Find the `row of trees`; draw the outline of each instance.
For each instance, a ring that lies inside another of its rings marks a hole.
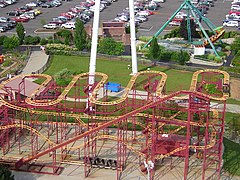
[[[81,51],[89,46],[89,39],[85,30],[83,22],[79,19],[77,19],[75,24],[76,28],[73,35],[72,31],[66,30],[61,30],[57,32],[57,37],[58,37],[62,40],[64,44],[69,45],[73,45],[80,51]],[[30,44],[35,45],[40,43],[41,44],[45,44],[49,41],[43,38],[41,41],[41,38],[37,36],[35,37],[30,36],[26,36],[26,32],[24,27],[22,23],[17,23],[16,28],[16,30],[17,36],[7,37],[9,36],[0,36],[0,45],[3,45],[4,49],[12,50],[20,45],[25,44]]]

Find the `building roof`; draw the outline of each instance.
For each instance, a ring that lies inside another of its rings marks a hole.
[[[30,97],[31,95],[34,91],[36,89],[39,87],[39,84],[35,83],[30,80],[29,80],[26,78],[24,79],[20,77],[18,78],[17,78],[9,82],[4,86],[7,88],[11,88],[13,91],[18,92],[19,92],[20,89],[20,94],[25,96]],[[42,88],[39,92],[44,90],[44,88]]]

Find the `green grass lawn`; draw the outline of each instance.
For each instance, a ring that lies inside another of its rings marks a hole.
[[[233,104],[240,105],[240,100],[236,100],[236,99],[229,98],[228,100],[227,98],[227,104]]]
[[[113,60],[97,59],[97,64],[96,71],[104,73],[109,76],[109,81],[119,83],[123,86],[126,86],[129,81],[130,77],[131,69],[127,69],[128,65],[132,63],[130,62]],[[73,72],[77,73],[81,73],[88,72],[89,68],[89,57],[73,56],[68,56],[54,55],[51,66],[43,73],[53,75],[58,72],[65,68]],[[157,66],[155,67],[151,67],[151,70],[156,70],[164,72],[168,75],[166,86],[167,88],[167,92],[174,92],[183,89],[189,89],[192,76],[192,72],[180,71],[163,67]],[[146,70],[148,66],[140,64],[139,63],[138,68],[139,71]]]

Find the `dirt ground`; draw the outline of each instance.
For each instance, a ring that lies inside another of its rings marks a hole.
[[[240,79],[232,78],[230,80],[230,97],[234,99],[240,100]]]

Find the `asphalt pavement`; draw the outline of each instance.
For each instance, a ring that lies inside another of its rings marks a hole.
[[[152,36],[156,33],[172,14],[176,11],[183,1],[184,0],[168,0],[164,3],[161,3],[161,8],[155,11],[155,15],[150,16],[148,21],[140,24],[140,27],[138,28],[138,32],[140,36]],[[42,22],[46,22],[50,21],[53,17],[57,17],[60,13],[67,12],[69,8],[73,7],[81,2],[85,0],[73,0],[71,1],[63,2],[63,5],[59,7],[47,8],[39,8],[43,13],[32,20],[24,24],[25,29],[27,35],[37,35],[33,32],[37,29],[42,28]],[[221,26],[223,20],[230,9],[231,1],[216,0],[214,7],[210,7],[207,16],[216,26]],[[129,0],[119,0],[115,2],[100,13],[100,22],[112,21],[116,16],[119,13],[125,8],[129,6]],[[0,9],[0,16],[6,16],[6,13],[10,11],[20,7],[33,0],[19,0],[17,3]],[[16,29],[14,29],[1,34],[15,34]],[[167,27],[163,34],[170,31],[173,27]],[[93,23],[91,21],[86,24]]]

